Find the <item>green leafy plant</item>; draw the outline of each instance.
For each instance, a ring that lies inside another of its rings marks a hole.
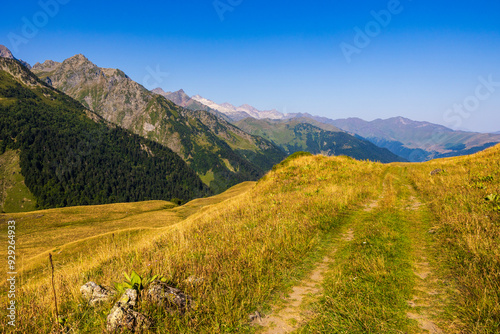
[[[485,200],[491,202],[493,205],[494,206],[493,211],[495,211],[500,212],[500,195],[498,194],[491,194],[487,196],[486,196]]]
[[[148,286],[152,282],[158,279],[162,282],[166,282],[166,278],[160,275],[146,276],[142,277],[134,271],[129,275],[124,271],[125,281],[120,283],[114,283],[115,288],[119,293],[123,293],[128,289],[132,289],[136,290],[138,294]]]

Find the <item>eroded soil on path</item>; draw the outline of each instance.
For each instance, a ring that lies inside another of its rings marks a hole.
[[[413,296],[407,302],[410,309],[407,313],[408,318],[414,320],[418,323],[419,333],[429,333],[433,334],[456,333],[453,325],[443,319],[444,310],[450,302],[450,292],[445,281],[435,268],[437,260],[432,252],[432,244],[427,235],[433,233],[433,229],[427,229],[422,217],[426,209],[424,204],[417,199],[415,192],[409,185],[405,185],[409,191],[411,195],[406,194],[402,203],[398,204],[398,209],[409,212],[411,216],[410,220],[414,222],[412,234],[413,254],[413,272],[415,276],[415,283]],[[333,263],[333,259],[338,247],[342,247],[342,243],[350,242],[355,239],[353,226],[346,226],[337,243],[323,260],[316,267],[309,276],[292,289],[291,293],[279,306],[274,308],[271,313],[262,318],[258,317],[255,323],[261,326],[259,333],[273,334],[290,333],[302,327],[311,316],[307,312],[307,307],[317,300],[322,291],[321,285],[328,270]],[[382,207],[386,190],[385,183],[380,197],[376,200],[368,202],[361,210],[368,213]]]
[[[416,284],[413,297],[407,304],[411,307],[411,311],[407,313],[408,318],[412,319],[417,321],[422,333],[441,334],[445,333],[434,320],[444,310],[446,295],[442,288],[443,282],[437,278],[435,270],[428,260],[428,246],[421,243],[419,248],[415,243],[414,250],[415,261],[414,266],[414,274],[416,276]],[[414,196],[409,196],[406,209],[416,213],[424,205],[417,200]],[[418,238],[415,234],[413,238]]]
[[[325,257],[321,263],[313,270],[308,278],[302,281],[299,285],[295,286],[289,296],[284,300],[285,306],[284,308],[275,310],[269,315],[261,319],[257,322],[264,328],[262,333],[271,334],[289,333],[299,328],[301,324],[304,320],[303,307],[308,297],[313,297],[321,292],[321,284],[324,274],[328,270],[328,265],[331,261],[330,257]]]

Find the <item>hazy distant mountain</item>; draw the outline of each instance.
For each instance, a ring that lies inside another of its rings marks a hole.
[[[488,134],[452,130],[443,126],[426,122],[418,122],[402,117],[396,117],[384,120],[378,119],[370,122],[357,118],[353,118],[333,120],[325,117],[315,116],[308,113],[298,113],[282,114],[275,110],[269,111],[260,111],[247,104],[237,107],[228,103],[218,104],[210,100],[197,95],[191,98],[184,94],[170,93],[173,101],[186,104],[194,100],[199,103],[194,108],[200,108],[200,104],[211,110],[224,114],[233,122],[238,123],[246,118],[261,119],[288,120],[300,118],[302,123],[307,123],[327,131],[332,131],[332,129],[324,128],[324,125],[334,126],[355,135],[365,138],[379,147],[386,148],[396,155],[410,161],[419,162],[436,158],[471,154],[483,150],[500,142],[500,133]],[[253,129],[252,133],[257,134],[261,133]],[[282,143],[278,144],[283,148]]]
[[[76,55],[60,63],[48,60],[42,64],[38,63],[33,67],[33,72],[47,82],[51,82],[54,87],[68,94],[109,121],[138,134],[167,146],[182,157],[215,192],[219,192],[239,182],[258,179],[273,164],[282,160],[286,156],[277,146],[267,141],[248,135],[244,135],[228,122],[208,112],[202,111],[194,112],[175,104],[161,95],[151,92],[132,80],[120,70],[99,68],[82,55]],[[184,98],[180,91],[178,97],[182,103]]]
[[[373,161],[388,162],[407,161],[384,148],[381,148],[366,140],[356,137],[338,129],[333,126],[319,123],[311,119],[305,118],[297,118],[286,120],[260,120],[253,118],[247,118],[236,123],[236,125],[247,132],[266,138],[278,145],[289,154],[299,151],[306,151],[315,154],[321,154],[329,156],[336,155],[346,155],[358,159],[367,159]]]
[[[22,60],[15,58],[9,49],[3,45],[0,45],[0,57],[17,60],[23,65],[29,69],[31,69],[31,65],[28,63]]]
[[[288,155],[298,151],[307,151],[314,154],[337,155],[346,155],[361,159],[369,159],[374,161],[389,162],[405,160],[387,150],[379,148],[364,139],[356,138],[334,126],[314,119],[308,114],[293,114],[285,115],[275,111],[260,111],[247,104],[241,106],[237,108],[227,102],[221,105],[197,95],[191,99],[182,89],[176,92],[164,92],[160,87],[152,91],[160,94],[177,104],[195,110],[209,110],[214,113],[226,115],[239,127],[249,133],[268,139],[283,149]]]
[[[410,161],[424,161],[436,158],[469,154],[477,152],[494,145],[500,142],[500,135],[496,134],[488,134],[460,131],[455,131],[446,127],[426,122],[415,121],[401,117],[395,117],[383,120],[379,119],[372,121],[367,121],[357,118],[353,118],[334,120],[328,120],[327,122],[351,133],[356,134],[369,140],[379,146],[387,148],[396,154]]]
[[[244,119],[248,117],[252,117],[258,119],[281,119],[285,118],[285,115],[275,110],[261,111],[247,104],[237,107],[233,105],[228,103],[218,104],[206,98],[196,95],[191,98],[199,102],[228,116],[232,121],[238,121]]]

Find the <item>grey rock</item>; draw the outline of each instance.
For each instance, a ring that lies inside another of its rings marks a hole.
[[[114,307],[110,313],[107,318],[107,330],[110,332],[120,331],[126,329],[134,333],[139,333],[147,331],[151,325],[151,321],[144,315],[131,309],[129,309],[122,307]]]
[[[108,289],[100,285],[99,285],[92,281],[91,281],[81,286],[80,291],[84,299],[88,301],[88,303],[92,306],[102,302],[106,302],[112,299],[115,294],[115,292]]]
[[[144,315],[132,309],[136,306],[138,297],[136,290],[128,289],[125,292],[111,310],[107,318],[107,330],[110,332],[119,331],[125,329],[135,333],[140,333],[146,331],[151,325],[151,321]]]
[[[133,289],[127,289],[120,299],[119,302],[120,302],[124,305],[128,305],[132,308],[136,305],[138,297],[137,291]]]
[[[180,310],[182,312],[189,308],[192,305],[193,301],[192,297],[188,296],[180,290],[169,286],[165,283],[157,280],[157,281],[152,282],[146,293],[146,299],[151,302],[165,307],[167,308]]]
[[[430,175],[437,175],[443,172],[443,170],[441,169],[436,169],[432,171],[431,171]]]
[[[249,320],[250,322],[257,321],[261,322],[262,320],[262,316],[257,310],[256,312],[249,315]]]

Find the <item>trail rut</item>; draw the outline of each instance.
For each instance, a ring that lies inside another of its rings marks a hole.
[[[407,313],[408,318],[412,319],[417,321],[420,328],[424,333],[439,334],[445,333],[433,320],[443,309],[444,290],[440,289],[438,278],[436,276],[435,270],[428,260],[428,250],[426,244],[415,249],[414,275],[417,276],[415,289],[415,293],[412,299],[408,301],[408,305],[411,307],[411,311]],[[409,196],[406,209],[416,212],[423,206],[414,196]]]
[[[268,315],[262,318],[258,317],[257,323],[262,326],[262,330],[258,333],[269,334],[279,334],[290,333],[300,328],[303,323],[306,319],[304,312],[304,307],[307,301],[315,300],[314,296],[320,294],[322,290],[321,285],[329,265],[333,260],[331,259],[337,251],[337,247],[333,247],[330,251],[328,256],[324,257],[321,263],[313,270],[309,276],[292,289],[291,293],[284,301],[285,307],[280,309],[276,308]],[[342,242],[351,242],[355,237],[353,228],[347,228],[341,236]],[[364,208],[364,211],[372,211],[378,205],[378,201],[373,201]],[[311,300],[307,300],[308,295],[312,297]]]

